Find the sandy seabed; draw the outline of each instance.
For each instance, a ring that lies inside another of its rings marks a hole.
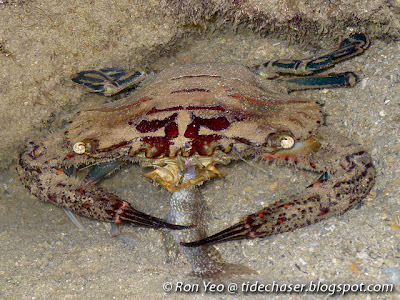
[[[218,245],[219,250],[228,262],[245,264],[260,273],[239,280],[267,284],[274,282],[307,284],[311,282],[365,284],[400,283],[400,214],[399,210],[400,192],[400,66],[400,43],[373,40],[369,49],[363,55],[338,65],[333,71],[356,70],[363,80],[352,89],[310,91],[298,93],[307,99],[318,99],[324,106],[327,126],[361,143],[372,155],[377,171],[377,181],[372,191],[361,206],[343,215],[299,230],[260,240],[233,242]],[[226,299],[244,295],[239,291],[233,295],[227,292],[205,292],[201,283],[199,293],[174,292],[178,284],[193,282],[189,277],[190,267],[183,258],[171,262],[167,257],[159,231],[124,226],[123,232],[135,239],[134,244],[110,237],[102,223],[78,217],[86,230],[82,231],[74,226],[61,209],[47,203],[40,202],[21,185],[13,168],[0,172],[0,299],[103,299],[168,298],[175,299],[208,297]],[[242,217],[274,200],[297,191],[314,181],[319,175],[251,160],[247,162],[236,162],[221,168],[226,177],[208,182],[201,188],[211,210],[210,233],[235,223]],[[248,65],[280,57],[301,58],[323,53],[288,44],[281,40],[256,36],[250,30],[209,35],[197,38],[175,52],[157,59],[151,58],[151,67],[158,69],[187,62],[233,61]],[[140,210],[165,218],[168,211],[169,194],[141,176],[143,170],[137,166],[128,167],[104,182],[104,186],[133,203]],[[84,102],[83,106],[92,106],[102,97],[89,95],[70,84],[67,75],[89,66],[68,65],[54,83],[56,91],[43,98],[55,96],[56,101],[63,94],[75,104]],[[349,293],[348,298],[394,299],[399,296],[397,291],[386,294]],[[91,67],[119,67],[131,61],[100,57]],[[68,119],[74,109],[68,107],[64,112],[61,108],[56,114],[57,119]],[[289,299],[306,294],[274,293],[267,296]],[[312,299],[327,298],[325,293],[306,295]],[[18,72],[19,80],[31,74],[25,74],[23,65]],[[58,125],[45,126],[47,131],[63,125],[61,121],[53,121]],[[171,283],[173,291],[166,293],[163,289],[165,283]],[[2,64],[18,66],[18,57]],[[51,81],[37,83],[45,85],[53,86]],[[258,297],[264,297],[266,293],[254,293]],[[41,44],[45,53],[47,44]],[[130,30],[140,32],[139,27]],[[38,56],[41,48],[37,45]]]

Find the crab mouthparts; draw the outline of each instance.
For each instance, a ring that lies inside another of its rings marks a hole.
[[[216,159],[212,157],[196,155],[189,157],[183,157],[179,156],[156,159],[150,166],[155,168],[154,170],[143,175],[148,178],[163,186],[170,191],[173,192],[192,185],[200,184],[204,181],[216,177],[222,177],[222,174],[218,171],[214,165]],[[187,180],[183,180],[183,174],[187,164],[192,164],[196,169],[197,176]]]

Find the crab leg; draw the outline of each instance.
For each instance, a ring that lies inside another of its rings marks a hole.
[[[264,159],[275,160],[279,163],[291,164],[303,169],[319,172],[323,174],[320,179],[301,192],[275,202],[253,214],[246,217],[240,222],[220,232],[201,240],[188,243],[182,243],[182,245],[191,247],[217,243],[227,241],[243,239],[260,238],[267,236],[289,231],[309,225],[333,216],[338,215],[353,207],[367,195],[373,186],[375,175],[375,170],[370,157],[360,146],[340,136],[332,138],[332,133],[325,128],[321,128],[315,135],[291,149],[277,152],[273,154],[265,153],[261,155]],[[326,135],[329,139],[322,138]],[[333,144],[329,141],[333,139]]]
[[[184,229],[190,227],[171,224],[160,219],[146,214],[135,209],[126,201],[86,180],[81,180],[74,176],[68,176],[69,171],[65,171],[59,167],[63,161],[69,158],[68,156],[52,157],[47,156],[47,147],[42,144],[35,144],[32,141],[20,155],[17,170],[23,183],[35,196],[44,201],[50,201],[57,205],[83,216],[102,221],[112,222],[118,224],[126,222],[139,226],[157,228]]]
[[[284,84],[289,92],[300,90],[313,89],[334,88],[347,87],[352,87],[359,82],[358,76],[352,72],[345,72],[343,73],[333,73],[326,75],[313,76],[301,77],[293,77],[285,78],[285,77],[277,79],[279,83]]]
[[[125,89],[137,87],[142,80],[149,75],[155,73],[152,71],[144,72],[138,71],[128,72],[122,69],[109,68],[107,69],[93,70],[85,71],[78,73],[71,78],[73,82],[86,88],[93,92],[101,94],[101,95],[110,96],[114,95]]]
[[[340,43],[338,49],[326,55],[315,58],[300,60],[282,59],[274,61],[269,61],[261,65],[259,65],[249,68],[255,73],[267,78],[273,79],[282,75],[309,75],[331,68],[337,63],[363,53],[369,47],[369,38],[364,34],[358,33],[351,35]]]
[[[86,180],[95,184],[96,184],[102,179],[107,176],[108,176],[118,170],[124,162],[118,161],[111,161],[111,162],[99,164],[91,168],[90,172],[86,175]]]

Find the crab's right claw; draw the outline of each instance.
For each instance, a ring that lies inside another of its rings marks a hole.
[[[130,206],[126,206],[127,202],[124,202],[125,205],[117,210],[117,214],[116,223],[128,222],[133,224],[139,226],[154,228],[165,228],[173,230],[177,230],[188,229],[195,227],[195,225],[191,225],[187,226],[173,224],[166,222],[161,219],[149,215],[139,211]]]

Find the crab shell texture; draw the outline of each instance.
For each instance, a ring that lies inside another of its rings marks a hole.
[[[272,141],[277,134],[283,133],[296,141],[306,139],[322,122],[323,116],[317,103],[293,98],[279,90],[278,85],[253,73],[245,66],[234,64],[194,64],[173,67],[145,80],[140,88],[129,97],[98,108],[81,111],[79,116],[74,120],[67,132],[68,140],[71,146],[83,142],[86,146],[86,153],[92,158],[103,158],[139,161],[146,165],[162,161],[177,173],[176,157],[189,157],[194,156],[206,166],[208,175],[200,175],[202,181],[218,174],[212,163],[228,162],[233,159],[263,152],[271,152],[277,149]],[[169,180],[159,175],[148,176],[171,190],[179,189],[178,177]]]

